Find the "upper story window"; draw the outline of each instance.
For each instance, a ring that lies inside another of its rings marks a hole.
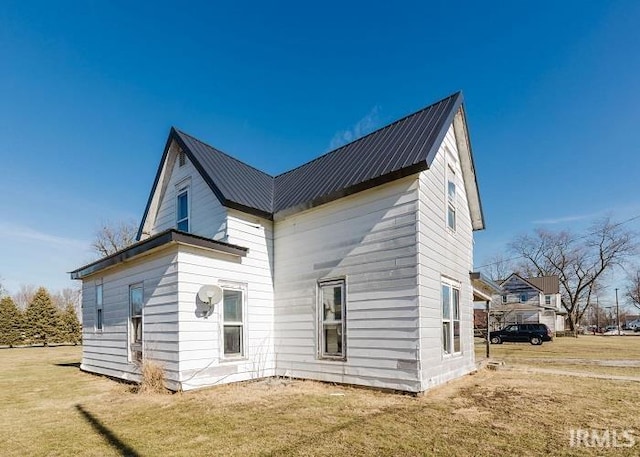
[[[100,282],[100,284],[96,284],[95,290],[96,296],[96,312],[95,329],[100,331],[103,330],[103,286]]]
[[[177,195],[177,209],[176,224],[177,230],[188,232],[189,230],[189,187],[180,189]]]
[[[459,289],[448,283],[442,283],[442,345],[444,354],[452,354],[461,352],[460,311],[459,294]]]
[[[178,155],[178,159],[179,167],[181,167],[185,165],[186,163],[186,153],[185,155],[184,151],[180,151]]]
[[[506,295],[502,295],[502,303],[505,304],[507,303],[507,295],[505,294]]]
[[[225,357],[240,357],[244,355],[244,330],[243,307],[243,291],[236,289],[223,289],[223,349]]]
[[[545,295],[545,305],[551,305],[551,295]]]
[[[450,167],[448,167],[447,184],[447,225],[450,230],[455,231],[456,229],[456,196],[455,171]]]
[[[523,293],[524,294],[520,294],[519,299],[520,302],[522,303],[526,302],[528,297],[527,298],[527,294]]]
[[[338,359],[342,360],[346,359],[346,294],[345,279],[320,282],[318,292],[318,313],[320,330],[319,341],[319,354],[321,358]]]

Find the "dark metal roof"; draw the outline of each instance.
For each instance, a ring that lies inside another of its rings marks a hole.
[[[545,294],[556,294],[560,292],[559,285],[559,277],[554,275],[552,276],[534,277],[530,278],[526,278],[527,281],[535,286],[539,289]]]
[[[450,96],[346,145],[325,154],[303,165],[275,177],[256,169],[185,133],[172,127],[138,234],[139,239],[148,214],[153,195],[159,183],[162,167],[172,140],[176,141],[198,170],[223,205],[273,220],[275,212],[283,214],[315,206],[422,171],[429,167],[456,113],[463,103],[462,93],[458,92]]]
[[[456,112],[462,101],[462,94],[458,92],[436,103],[309,162],[275,178],[274,213],[290,208],[314,206],[343,196],[427,169],[436,153]]]
[[[173,242],[200,247],[238,256],[246,256],[248,248],[243,247],[207,238],[173,229],[169,229],[132,245],[113,254],[103,258],[70,272],[71,279],[82,279],[87,276],[94,274],[104,269],[126,261],[155,249]]]
[[[261,212],[263,216],[270,215],[273,211],[273,177],[234,158],[212,147],[189,135],[176,129],[171,130],[175,134],[179,144],[194,164],[199,170],[203,177],[212,188],[223,205],[242,210],[253,209]]]
[[[526,278],[516,273],[512,273],[507,279],[497,281],[497,283],[501,285],[505,283],[510,278],[514,276],[525,282],[529,284],[533,287],[537,289],[544,294],[556,294],[560,292],[559,281],[559,277],[555,275],[546,276],[538,277],[532,277]]]

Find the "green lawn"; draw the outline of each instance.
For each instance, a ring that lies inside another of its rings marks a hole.
[[[218,455],[381,455],[406,456],[429,455],[461,456],[540,455],[640,455],[640,383],[546,375],[513,370],[483,371],[448,384],[417,397],[311,382],[257,382],[216,387],[199,391],[169,395],[135,394],[129,386],[79,371],[80,347],[0,349],[0,455],[5,456]],[[541,353],[588,358],[585,354],[602,354],[614,349],[637,356],[637,349],[611,347],[618,343],[601,340],[605,347],[598,349],[598,341],[580,338],[574,341],[559,339],[543,346],[503,345],[495,350],[532,359]],[[638,443],[632,448],[614,449],[570,448],[569,440],[571,428],[634,430]]]

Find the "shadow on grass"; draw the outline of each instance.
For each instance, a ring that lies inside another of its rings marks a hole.
[[[68,363],[56,363],[55,366],[64,367],[69,367],[80,368],[81,364],[80,362],[72,362]]]
[[[75,408],[81,413],[83,417],[95,430],[97,432],[105,438],[112,447],[118,451],[122,456],[133,457],[138,457],[141,455],[135,450],[121,440],[108,428],[81,405],[76,403]]]

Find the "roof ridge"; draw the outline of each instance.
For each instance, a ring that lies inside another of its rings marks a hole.
[[[337,148],[328,151],[298,166],[274,176],[275,179],[288,174],[298,169],[308,165],[340,150],[364,140],[370,136],[380,132],[410,118],[420,114],[429,109],[445,101],[460,95],[462,91],[457,91],[441,99],[414,112],[408,114],[365,135],[347,143]]]
[[[240,163],[272,179],[275,179],[275,177],[264,171],[237,158],[197,138],[192,135],[185,132],[173,126],[177,133],[184,135],[213,150],[229,158],[238,163]]]

